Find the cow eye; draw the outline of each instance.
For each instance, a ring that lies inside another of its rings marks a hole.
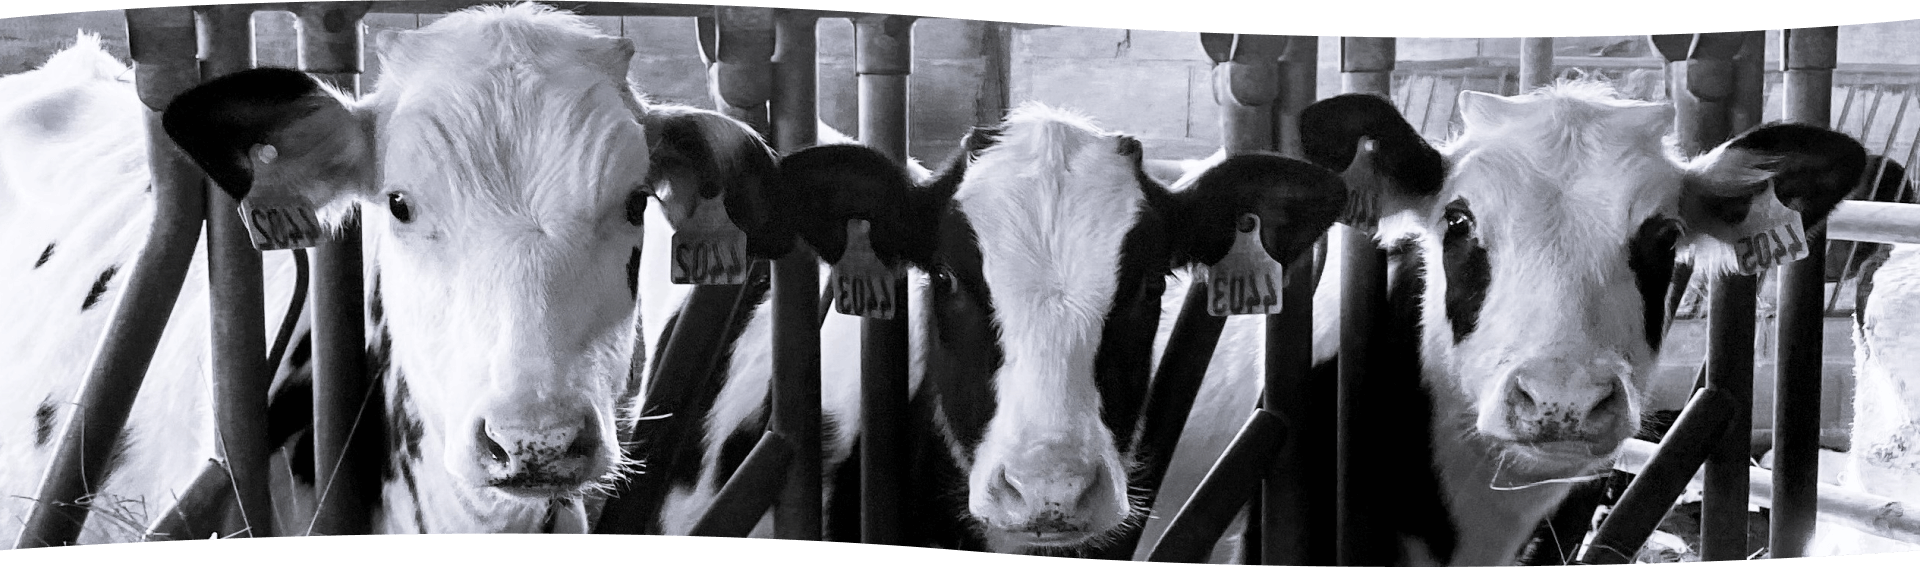
[[[929,273],[932,285],[936,293],[943,294],[951,294],[957,291],[957,282],[950,268],[944,265],[937,265]]]
[[[1449,208],[1445,214],[1444,220],[1446,227],[1445,238],[1449,240],[1470,236],[1473,230],[1475,222],[1471,212],[1461,208]]]
[[[407,223],[411,221],[413,217],[409,201],[404,193],[398,192],[389,193],[389,209],[394,218],[400,222]]]
[[[641,191],[636,190],[631,193],[625,204],[625,218],[632,226],[641,226],[644,220],[644,214],[648,205],[647,200],[647,194]]]

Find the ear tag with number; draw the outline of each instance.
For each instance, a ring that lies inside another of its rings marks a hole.
[[[843,314],[879,319],[895,319],[900,307],[899,298],[896,294],[896,283],[904,274],[897,268],[890,268],[880,261],[871,245],[869,220],[848,220],[846,247],[839,261],[832,265],[829,280],[836,310]]]
[[[1227,254],[1219,262],[1203,267],[1208,293],[1208,314],[1215,316],[1248,315],[1267,315],[1279,313],[1281,309],[1281,286],[1284,282],[1283,266],[1267,253],[1260,240],[1260,221],[1256,214],[1242,214],[1237,224],[1235,240]]]
[[[1802,222],[1801,213],[1780,203],[1770,181],[1768,189],[1754,199],[1757,204],[1746,220],[1735,231],[1736,237],[1732,242],[1736,263],[1736,272],[1745,275],[1756,275],[1766,270],[1805,258],[1809,255],[1809,246]]]
[[[746,249],[746,235],[727,218],[723,201],[717,199],[697,201],[694,212],[677,228],[671,239],[670,279],[676,284],[713,285],[744,285],[750,264]]]
[[[314,207],[298,196],[265,190],[255,190],[239,203],[238,212],[248,232],[252,246],[261,251],[310,248],[329,239],[329,235],[322,227],[314,211]],[[249,154],[256,172],[264,172],[278,157],[278,150],[271,144],[254,145]]]

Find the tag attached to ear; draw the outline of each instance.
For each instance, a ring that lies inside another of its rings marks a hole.
[[[711,285],[744,285],[750,264],[746,249],[747,236],[728,219],[723,202],[718,199],[698,201],[692,215],[681,224],[672,236],[670,269],[671,281],[676,284]]]
[[[327,240],[329,235],[322,227],[311,205],[297,195],[286,195],[259,188],[240,201],[238,212],[248,232],[252,246],[257,250],[265,251],[310,248]],[[249,154],[254,171],[264,173],[278,157],[278,149],[271,145],[261,144],[253,146]]]
[[[1779,203],[1770,181],[1768,188],[1754,200],[1765,205],[1757,207],[1735,231],[1736,236],[1731,242],[1736,262],[1736,272],[1745,275],[1756,275],[1768,269],[1803,259],[1808,256],[1810,252],[1800,213]]]
[[[1246,213],[1237,221],[1235,240],[1228,252],[1219,262],[1203,267],[1208,293],[1208,314],[1215,316],[1252,315],[1269,315],[1281,312],[1281,287],[1285,280],[1283,266],[1266,252],[1260,238],[1260,221],[1257,215]]]
[[[895,285],[904,274],[897,268],[889,268],[878,258],[871,245],[869,220],[848,220],[846,248],[839,261],[832,265],[829,278],[835,310],[843,314],[876,319],[895,319],[901,306]]]

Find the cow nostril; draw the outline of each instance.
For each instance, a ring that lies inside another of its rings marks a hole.
[[[597,445],[596,429],[591,418],[587,418],[565,451],[564,456],[570,458],[584,458],[592,455]]]
[[[506,464],[510,462],[510,456],[506,449],[492,437],[488,430],[486,420],[481,420],[476,430],[476,434],[479,446],[483,448],[491,459],[500,464]]]
[[[1532,413],[1537,404],[1536,400],[1532,394],[1527,391],[1523,382],[1517,380],[1508,387],[1508,395],[1507,402],[1512,410],[1518,414]]]

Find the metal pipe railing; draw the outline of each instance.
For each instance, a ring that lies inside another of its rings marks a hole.
[[[1549,37],[1529,37],[1522,39],[1519,66],[1519,91],[1524,93],[1551,84],[1555,77],[1554,68],[1554,39]]]
[[[313,301],[313,426],[315,495],[314,516],[305,530],[308,534],[353,535],[371,533],[371,498],[378,499],[378,455],[359,455],[350,448],[383,439],[383,426],[363,417],[375,393],[367,372],[365,294],[360,228],[357,219],[330,241],[319,244],[312,251],[314,280]],[[357,97],[363,65],[364,17],[372,2],[339,2],[296,6],[298,67]]]
[[[1826,265],[1826,235],[1817,228],[1807,233],[1807,257],[1785,266],[1780,277],[1777,326],[1779,339],[1776,363],[1774,430],[1773,510],[1770,519],[1769,548],[1775,558],[1802,557],[1813,535],[1818,508],[1820,425],[1825,306],[1823,302]],[[1788,121],[1830,127],[1833,68],[1836,62],[1838,27],[1785,30],[1782,34],[1783,67],[1785,72],[1784,113]]]
[[[860,517],[861,543],[896,544],[903,542],[903,521],[909,514],[902,507],[908,454],[906,438],[908,412],[909,314],[902,302],[909,297],[905,270],[899,270],[891,283],[896,300],[893,319],[868,317],[861,321],[861,392]],[[859,140],[904,167],[909,150],[908,82],[912,67],[912,31],[916,18],[902,16],[869,16],[855,19]]]
[[[196,43],[195,26],[191,8],[127,9],[129,50],[133,60],[138,95],[147,108],[148,152],[155,202],[148,241],[133,267],[121,299],[115,303],[106,334],[94,355],[73,411],[59,438],[57,451],[47,470],[15,546],[21,548],[72,544],[78,539],[90,509],[77,503],[101,488],[117,436],[121,434],[185,279],[205,215],[204,174],[166,138],[160,123],[161,112],[174,96],[198,83],[199,69],[193,55]]]
[[[1826,236],[1829,240],[1901,244],[1920,244],[1920,205],[1905,203],[1889,203],[1849,200],[1841,203],[1827,218]]]
[[[1376,395],[1373,354],[1388,320],[1386,293],[1386,254],[1374,243],[1373,226],[1348,226],[1342,233],[1345,257],[1343,262],[1340,343],[1338,354],[1337,427],[1336,541],[1338,565],[1375,565],[1389,562],[1381,554],[1392,552],[1392,538],[1382,533],[1376,485],[1368,481],[1382,468],[1370,457],[1369,441],[1383,434],[1378,418],[1369,416],[1368,407]],[[1343,92],[1389,94],[1396,53],[1395,38],[1342,37],[1340,55]]]
[[[211,308],[212,368],[216,430],[215,450],[226,462],[235,487],[240,517],[246,537],[271,537],[275,530],[267,466],[271,449],[267,445],[265,432],[267,395],[273,373],[265,357],[263,312],[264,304],[261,252],[253,248],[238,210],[238,200],[210,182],[207,186],[207,255]],[[252,6],[215,6],[198,8],[203,49],[202,76],[204,81],[254,67]]]
[[[1880,538],[1920,545],[1920,516],[1904,513],[1914,504],[1816,481],[1808,483],[1817,496],[1818,519]],[[1613,469],[1632,474],[1639,474],[1651,467],[1651,460],[1659,446],[1645,441],[1628,440]],[[1759,467],[1750,467],[1751,482],[1747,493],[1754,506],[1771,509],[1778,519],[1778,505],[1773,496],[1780,493],[1770,471]],[[1685,483],[1686,490],[1700,490],[1706,481],[1697,474]]]

